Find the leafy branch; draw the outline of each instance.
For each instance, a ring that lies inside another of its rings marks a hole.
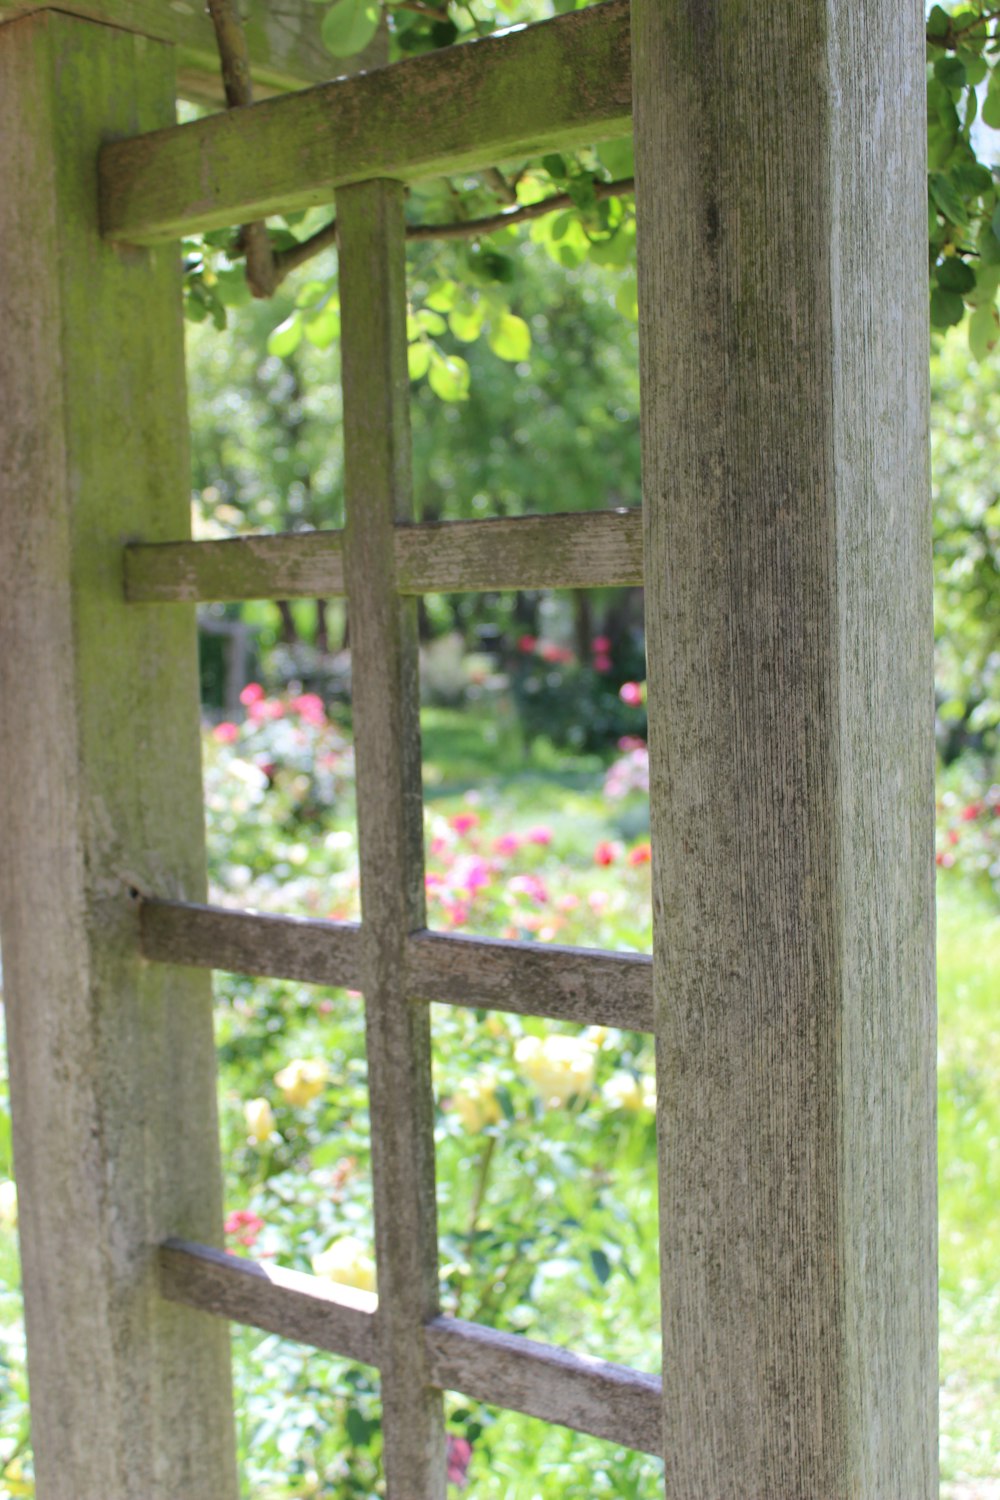
[[[578,204],[569,191],[548,195],[534,202],[520,204],[515,198],[511,207],[486,216],[443,223],[409,224],[406,230],[406,239],[413,241],[443,241],[479,238],[517,224],[534,220],[555,212],[574,209]],[[336,244],[336,222],[335,218],[304,240],[277,250],[272,250],[270,290],[266,292],[254,291],[255,296],[271,296],[288,275]],[[592,185],[595,201],[633,195],[635,186],[633,177],[610,181],[595,180]],[[249,251],[248,230],[259,226],[246,226],[239,234],[233,246],[234,255],[246,254],[249,274]]]
[[[408,241],[471,243],[441,275],[460,287],[461,296],[448,307],[431,308],[410,344],[413,379],[426,375],[444,399],[463,400],[468,388],[465,361],[434,346],[435,314],[445,313],[456,339],[471,342],[484,328],[500,357],[523,357],[525,326],[501,307],[504,285],[516,277],[515,259],[502,253],[503,234],[524,222],[547,220],[531,230],[556,262],[569,268],[587,259],[623,271],[617,305],[626,316],[636,315],[632,260],[634,215],[619,203],[634,192],[630,150],[624,142],[567,157],[551,156],[523,164],[515,174],[488,166],[476,177],[413,188]],[[1000,343],[1000,165],[982,160],[980,125],[1000,132],[1000,5],[994,0],[950,0],[933,6],[927,18],[928,70],[928,237],[931,326],[939,332],[967,320],[972,354],[982,360]],[[338,58],[358,55],[386,25],[397,57],[438,49],[467,37],[489,35],[500,24],[536,19],[535,0],[494,0],[499,17],[474,0],[331,0],[321,28],[327,47]],[[233,265],[213,266],[210,251],[221,250],[230,262],[244,260],[246,285],[254,297],[271,297],[290,274],[336,243],[335,220],[298,239],[288,218],[284,227],[247,224],[237,235],[206,235],[188,265],[188,315],[226,325],[225,302],[238,300],[233,278],[243,279]],[[246,45],[234,0],[208,0],[219,43],[228,106],[241,108],[252,100]],[[274,332],[272,352],[288,355],[303,334],[325,340],[336,324],[326,295],[297,305],[297,312]],[[488,284],[489,317],[482,309],[483,284]],[[557,11],[571,8],[573,0],[553,0]],[[508,336],[497,333],[506,316]]]

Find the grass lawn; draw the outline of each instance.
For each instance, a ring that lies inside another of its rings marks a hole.
[[[941,1457],[944,1494],[951,1500],[1000,1500],[1000,911],[993,896],[943,876],[938,883],[940,1279],[941,1351]]]

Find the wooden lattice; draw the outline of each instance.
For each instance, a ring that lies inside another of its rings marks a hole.
[[[145,956],[359,988],[365,994],[379,1299],[328,1290],[306,1276],[272,1276],[204,1247],[172,1243],[164,1253],[169,1297],[377,1364],[382,1372],[386,1472],[415,1494],[434,1493],[442,1481],[441,1387],[659,1454],[661,1381],[651,1376],[439,1315],[428,1001],[488,1006],[579,1022],[652,1030],[651,963],[642,957],[447,936],[425,931],[415,597],[423,592],[601,586],[642,582],[640,514],[628,510],[449,524],[415,525],[411,509],[403,184],[365,75],[313,91],[341,152],[351,138],[350,117],[364,122],[364,181],[337,181],[341,308],[346,527],[345,532],[127,547],[126,596],[135,603],[347,594],[350,613],[362,911],[361,926],[256,916],[146,899],[141,912]],[[565,59],[569,77],[580,34],[590,45],[628,47],[621,4],[514,38],[392,68],[391,89],[375,79],[380,99],[391,98],[409,150],[415,121],[428,118],[431,150],[441,149],[432,95],[445,84],[476,102],[463,163],[484,166],[518,148],[490,99],[535,73],[539,44]],[[567,143],[607,129],[608,115],[590,108],[578,91],[526,127],[547,142]],[[118,187],[136,169],[123,153],[155,144],[141,139],[108,149],[106,213],[110,231]],[[296,150],[297,167],[277,189],[280,206],[303,201],[305,164]],[[146,162],[134,181],[155,180],[161,169]],[[125,236],[139,237],[133,199]]]
[[[380,1368],[387,1482],[392,1500],[444,1500],[444,1388],[664,1456],[670,1500],[931,1500],[935,1493],[933,880],[923,23],[921,0],[633,0],[613,0],[559,19],[175,127],[175,62],[211,95],[212,32],[197,0],[0,0],[0,496],[1,916],[38,1500],[230,1500],[236,1490],[226,1328],[220,1313]],[[420,526],[411,510],[402,197],[408,181],[608,139],[631,129],[635,101],[644,510]],[[421,592],[641,583],[646,584],[654,902],[654,959],[449,936],[425,931],[414,608]],[[657,1046],[663,1380],[438,1315],[428,1007],[432,1000],[654,1032]],[[177,237],[335,199],[339,227],[346,502],[344,533],[191,543]],[[194,616],[192,602],[343,594],[352,617],[362,924],[327,924],[213,909],[203,903]],[[365,994],[379,1300],[223,1254],[209,968],[358,988]],[[297,10],[275,52],[265,0],[251,0],[251,54],[263,86],[281,89],[316,63],[316,27]]]

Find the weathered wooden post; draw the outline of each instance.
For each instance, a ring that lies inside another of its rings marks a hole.
[[[189,485],[178,256],[174,247],[118,250],[101,241],[97,220],[97,157],[102,140],[171,123],[175,112],[171,47],[49,11],[0,26],[0,390],[0,574],[4,581],[0,623],[0,828],[0,906],[37,1484],[39,1500],[225,1500],[236,1493],[227,1326],[158,1298],[156,1245],[170,1233],[219,1242],[222,1219],[209,976],[139,960],[137,894],[147,888],[199,899],[204,881],[194,620],[190,608],[166,613],[124,603],[121,546],[131,535],[182,537],[189,522]]]
[[[661,1186],[665,1452],[670,1500],[928,1500],[937,1493],[936,1434],[931,592],[928,477],[923,7],[912,0],[800,0],[755,7],[732,0],[633,0],[633,66],[637,151]]]

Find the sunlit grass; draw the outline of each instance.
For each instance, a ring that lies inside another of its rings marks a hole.
[[[996,1500],[1000,1495],[1000,913],[991,895],[943,877],[939,882],[938,927],[939,1039],[939,1089],[941,1457],[944,1495],[955,1500]]]

